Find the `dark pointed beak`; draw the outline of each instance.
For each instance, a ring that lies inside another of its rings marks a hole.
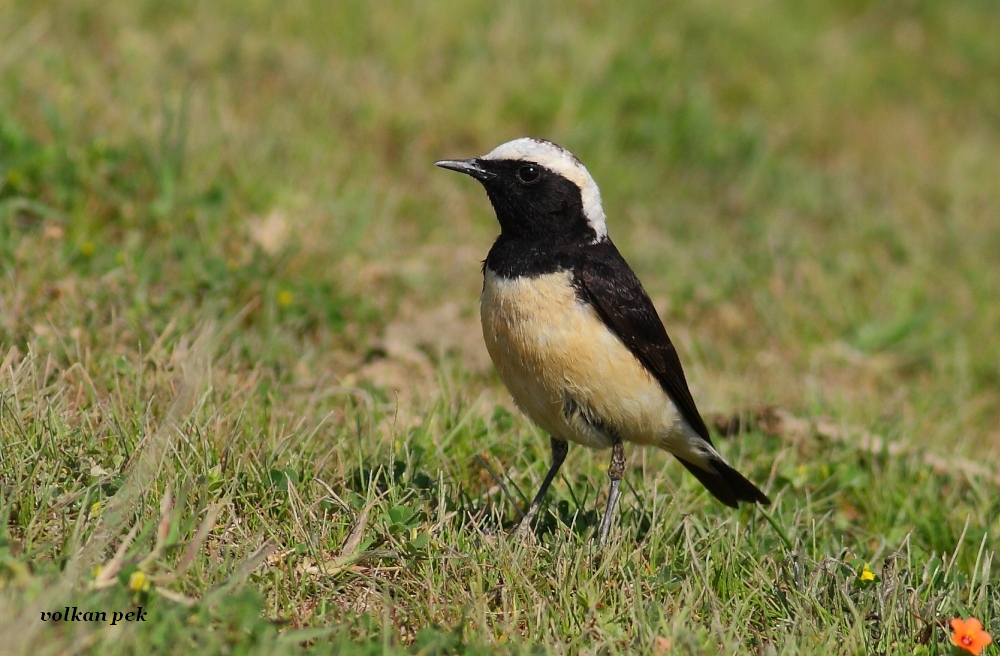
[[[435,162],[436,166],[466,174],[472,176],[483,183],[496,177],[495,173],[484,168],[477,159],[468,159],[464,160],[442,160]]]

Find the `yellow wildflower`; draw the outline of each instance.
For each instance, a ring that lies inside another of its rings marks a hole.
[[[148,591],[151,585],[145,573],[140,570],[137,570],[131,574],[128,584],[128,588],[134,592]]]

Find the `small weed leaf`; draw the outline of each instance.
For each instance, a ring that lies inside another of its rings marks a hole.
[[[298,483],[298,475],[294,470],[286,468],[287,469],[270,469],[269,474],[270,481],[276,490],[283,492],[288,492],[289,485],[296,486]]]

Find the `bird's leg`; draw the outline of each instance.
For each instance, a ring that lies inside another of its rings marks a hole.
[[[605,513],[601,523],[599,541],[599,548],[603,548],[606,542],[612,517],[614,513],[619,493],[619,485],[624,473],[626,461],[622,440],[615,440],[613,445],[611,462],[608,470],[608,474],[611,481],[611,487]]]
[[[539,490],[531,504],[527,512],[522,518],[515,530],[520,533],[521,532],[530,529],[531,523],[554,478],[564,461],[568,451],[568,443],[562,440],[558,440],[553,437],[550,441],[552,456],[552,464]]]

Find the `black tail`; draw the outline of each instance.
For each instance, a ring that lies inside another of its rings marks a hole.
[[[678,460],[701,482],[703,486],[725,505],[736,508],[739,502],[749,502],[770,505],[771,500],[751,482],[720,458],[709,455],[712,471],[700,467],[682,459]]]

